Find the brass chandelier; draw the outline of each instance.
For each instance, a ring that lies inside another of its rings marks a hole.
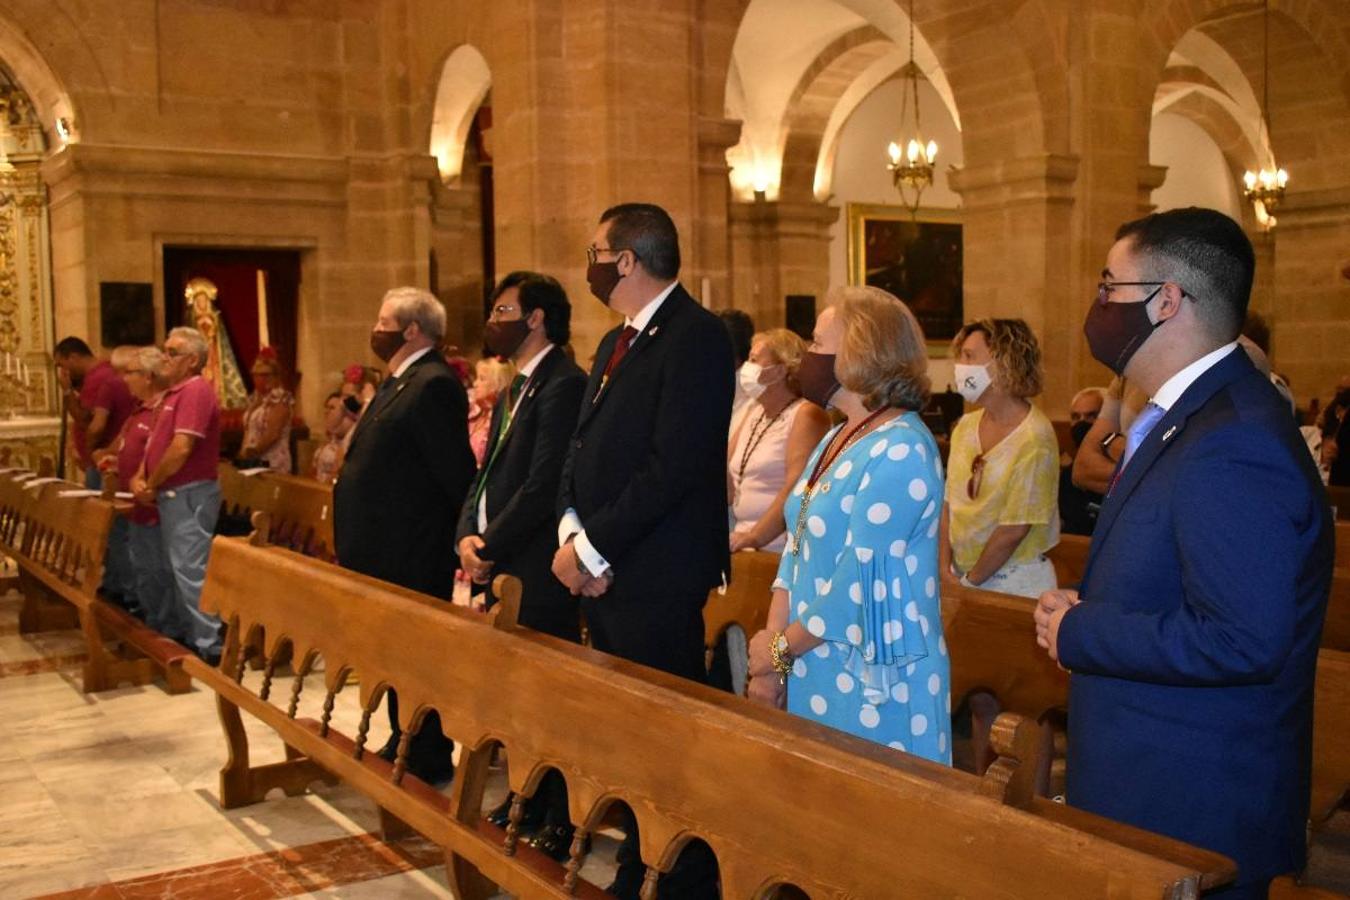
[[[921,124],[919,97],[919,82],[925,78],[914,57],[914,35],[913,0],[909,1],[909,59],[901,71],[904,87],[900,120],[902,132],[901,142],[891,142],[888,147],[889,163],[887,167],[892,174],[894,186],[900,194],[902,202],[916,218],[922,192],[932,185],[938,148],[935,140],[924,140]],[[913,106],[914,132],[908,139],[902,135],[911,101]]]
[[[1265,144],[1270,163],[1256,172],[1248,170],[1243,175],[1244,196],[1253,206],[1257,219],[1267,231],[1277,225],[1273,213],[1283,200],[1289,178],[1288,173],[1276,164],[1273,149],[1270,145],[1270,111],[1268,95],[1269,75],[1269,0],[1263,0],[1263,56],[1261,121],[1257,123],[1265,128],[1266,139]]]

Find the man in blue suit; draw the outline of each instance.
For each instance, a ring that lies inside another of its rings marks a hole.
[[[1052,591],[1041,597],[1035,614],[1038,642],[1072,674],[1069,709],[1068,802],[1077,807],[1226,854],[1239,864],[1236,883],[1215,897],[1264,897],[1271,877],[1303,868],[1308,807],[1314,674],[1333,561],[1332,523],[1324,492],[1285,402],[1236,346],[1253,279],[1254,253],[1239,225],[1216,211],[1192,208],[1158,213],[1124,225],[1118,232],[1084,329],[1094,356],[1152,396],[1131,430],[1096,527],[1081,591]]]

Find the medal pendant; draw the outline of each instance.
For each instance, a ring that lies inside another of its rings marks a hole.
[[[823,493],[829,493],[831,486],[831,482],[827,481],[821,484],[820,491]]]

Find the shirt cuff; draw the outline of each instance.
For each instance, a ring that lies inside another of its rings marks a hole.
[[[583,526],[577,514],[573,508],[568,508],[564,513],[559,523],[558,530],[558,543],[560,547],[564,545],[569,537],[584,530]]]
[[[598,552],[588,539],[584,530],[576,533],[573,545],[581,562],[593,577],[600,577],[610,570],[610,565]]]

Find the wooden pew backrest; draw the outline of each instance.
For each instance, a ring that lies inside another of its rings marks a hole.
[[[983,797],[980,779],[676,678],[526,630],[507,632],[485,626],[482,616],[282,550],[220,537],[213,547],[201,606],[229,621],[234,643],[258,626],[266,630],[269,656],[287,642],[301,661],[323,656],[325,688],[337,691],[348,668],[359,670],[361,705],[372,712],[386,687],[396,687],[405,734],[432,708],[439,710],[445,731],[472,751],[499,743],[510,752],[510,788],[529,795],[548,768],[557,768],[567,781],[572,820],[593,829],[616,800],[629,804],[640,826],[642,858],[664,871],[693,836],[706,840],[718,858],[724,897],[757,897],[774,884],[791,883],[815,896],[972,896],[1193,897],[1199,881],[1232,877],[1231,861],[1067,809],[1040,815]],[[434,840],[467,855],[510,890],[565,896],[561,888],[542,890],[537,882],[510,882],[515,870],[500,864],[505,851],[482,836],[479,828],[418,803],[391,783],[386,790],[324,749],[324,766],[345,779],[350,773],[388,810]],[[235,695],[233,644],[222,663],[221,689]],[[877,823],[858,841],[860,823]],[[1169,854],[1139,850],[1162,843]]]
[[[780,558],[778,554],[761,551],[743,551],[732,555],[730,580],[728,586],[715,588],[710,592],[703,612],[705,624],[705,646],[712,649],[731,625],[737,625],[744,631],[747,641],[765,627],[771,600],[772,587],[777,571]]]

